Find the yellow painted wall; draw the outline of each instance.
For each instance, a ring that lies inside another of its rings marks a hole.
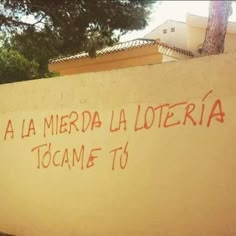
[[[162,55],[157,52],[157,44],[152,46],[144,47],[118,52],[113,53],[99,56],[96,58],[90,59],[92,58],[85,58],[81,59],[73,60],[57,63],[49,64],[49,69],[52,71],[56,71],[60,73],[60,75],[68,75],[89,72],[105,71],[109,70],[125,68],[144,65],[153,64],[158,64],[162,62]]]
[[[188,50],[193,51],[191,52],[196,53],[199,46],[204,42],[205,36],[205,28],[187,26],[187,40]],[[225,42],[225,52],[232,52],[236,51],[236,34],[227,33],[226,35]]]
[[[235,66],[236,54],[229,54],[156,65],[104,72],[67,76],[58,78],[5,85],[0,85],[0,231],[11,233],[20,236],[78,236],[101,236],[105,235],[128,236],[132,235],[139,236],[197,236],[236,235],[236,190],[235,185],[236,171],[236,94]],[[54,128],[53,133],[49,128],[51,114],[54,118]],[[94,121],[92,128],[89,113]]]

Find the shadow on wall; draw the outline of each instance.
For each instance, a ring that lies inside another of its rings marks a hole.
[[[9,234],[1,232],[0,232],[0,236],[16,236],[14,235]]]

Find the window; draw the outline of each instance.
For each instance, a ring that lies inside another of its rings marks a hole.
[[[167,33],[167,29],[164,29],[163,32],[163,34],[166,34]]]
[[[172,27],[171,30],[171,32],[175,32],[175,27]]]

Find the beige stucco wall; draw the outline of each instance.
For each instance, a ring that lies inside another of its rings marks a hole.
[[[0,230],[20,236],[39,236],[44,235],[73,236],[77,235],[90,236],[114,235],[119,236],[150,236],[154,235],[175,236],[197,236],[236,235],[236,190],[235,186],[236,172],[236,111],[236,79],[236,54],[229,54],[156,65],[103,72],[77,75],[0,86],[0,223]]]
[[[115,52],[110,54],[102,55],[92,59],[90,58],[85,58],[74,60],[66,61],[58,63],[49,64],[49,70],[58,72],[62,75],[68,75],[82,73],[91,72],[106,71],[116,69],[127,68],[137,66],[153,64],[158,64],[162,62],[162,55],[158,53],[157,49],[158,49],[157,45],[152,45],[154,46],[142,47],[128,50],[119,52]]]

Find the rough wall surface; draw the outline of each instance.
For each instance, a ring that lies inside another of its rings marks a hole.
[[[82,74],[53,79],[11,84],[0,86],[0,231],[19,236],[66,235],[100,236],[105,235],[127,236],[133,235],[140,236],[153,235],[176,236],[203,236],[228,235],[232,236],[236,234],[236,190],[235,186],[236,172],[236,79],[236,54],[219,55],[184,61],[105,72]]]

